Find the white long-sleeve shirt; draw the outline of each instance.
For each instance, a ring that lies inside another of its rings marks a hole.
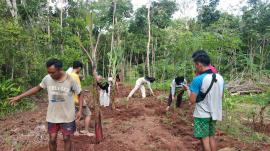
[[[173,97],[175,94],[175,92],[176,88],[180,88],[184,86],[181,84],[186,84],[186,80],[184,78],[184,82],[178,85],[177,83],[176,85],[175,78],[171,83],[171,93]]]
[[[142,77],[138,79],[137,78],[136,85],[136,86],[140,86],[146,84],[147,84],[152,94],[153,94],[153,90],[151,88],[151,83],[148,81],[143,77]]]

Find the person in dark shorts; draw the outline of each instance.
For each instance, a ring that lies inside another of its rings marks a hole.
[[[48,95],[48,101],[49,101],[46,119],[48,123],[49,143],[49,147],[50,151],[57,151],[57,135],[60,130],[63,136],[64,144],[64,151],[71,151],[71,142],[70,138],[76,130],[75,119],[80,119],[82,114],[82,104],[81,89],[74,79],[63,71],[62,67],[63,65],[62,61],[55,59],[50,59],[46,64],[48,75],[45,76],[42,81],[39,85],[17,96],[10,99],[10,103],[13,105],[20,100],[25,97],[30,96],[37,93],[43,89],[47,89]],[[79,98],[79,110],[75,117],[75,106],[73,94],[75,93]]]
[[[82,112],[85,118],[84,117],[84,121],[85,125],[84,124],[85,129],[80,131],[80,133],[85,134],[89,136],[94,136],[94,134],[89,132],[89,130],[91,119],[91,113],[90,109],[86,103],[84,99],[83,101],[83,108]],[[83,66],[82,62],[78,61],[74,61],[73,64],[72,71],[69,73],[68,74],[76,81],[80,88],[81,88],[81,84],[80,75],[81,70],[83,67]],[[79,109],[79,98],[78,96],[74,94],[74,101],[76,108],[76,113]],[[79,133],[78,128],[74,135],[79,135]],[[77,126],[77,128],[79,127],[78,124],[81,123],[77,120],[76,122]]]
[[[182,98],[185,90],[184,87],[185,84],[186,86],[186,81],[184,77],[183,76],[177,77],[172,81],[170,88],[170,91],[168,99],[167,107],[166,110],[168,111],[170,108],[172,102],[175,98],[175,94],[177,96],[176,103],[176,107],[179,108],[182,102]]]

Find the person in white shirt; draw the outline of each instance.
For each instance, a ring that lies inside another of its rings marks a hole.
[[[184,93],[185,89],[184,88],[184,84],[185,86],[187,82],[186,81],[184,77],[182,76],[177,76],[172,82],[170,88],[170,93],[168,98],[168,102],[166,110],[168,111],[170,108],[172,102],[175,98],[175,95],[177,95],[176,103],[176,107],[178,107],[179,108],[182,102],[182,97]]]
[[[99,87],[99,92],[100,106],[102,106],[106,107],[110,105],[110,98],[109,94],[110,88],[109,88],[110,86],[108,80],[107,80],[101,76],[99,74],[96,78],[98,87]]]
[[[224,93],[224,81],[222,77],[219,73],[214,73],[209,67],[210,61],[210,57],[206,54],[202,54],[193,58],[194,63],[197,73],[201,73],[193,79],[190,86],[185,86],[185,90],[186,88],[188,93],[190,103],[195,105],[194,114],[193,112],[194,120],[194,137],[201,139],[203,147],[205,151],[217,151],[215,136],[215,131],[216,121],[222,121],[222,101]]]
[[[145,98],[146,96],[145,89],[144,85],[147,84],[150,90],[152,95],[154,96],[153,90],[151,88],[151,82],[152,84],[155,80],[155,78],[146,76],[147,77],[142,77],[138,79],[137,80],[135,86],[129,94],[127,98],[128,99],[132,97],[135,92],[139,89],[141,90],[142,98]]]
[[[73,69],[73,67],[69,67],[66,72],[68,74],[72,73]]]

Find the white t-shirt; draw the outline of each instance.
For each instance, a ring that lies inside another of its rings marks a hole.
[[[151,88],[151,83],[144,78],[146,77],[142,77],[138,79],[137,78],[136,85],[137,86],[141,86],[145,84],[147,84],[151,92],[153,93],[153,90]]]
[[[195,109],[193,115],[194,117],[203,118],[210,118],[210,116],[213,120],[217,120],[221,121],[222,119],[222,101],[224,89],[224,81],[221,75],[220,74],[216,74],[217,83],[215,81],[211,89],[202,102],[196,103]],[[209,87],[211,83],[212,79],[212,74],[208,74],[204,73],[204,74],[199,75],[194,78],[190,86],[190,92],[198,94],[200,90],[201,92],[205,93]]]
[[[43,89],[47,89],[48,95],[48,101],[49,101],[46,120],[49,122],[54,123],[66,123],[73,122],[75,119],[75,109],[74,96],[73,98],[74,92],[76,95],[80,94],[81,90],[80,86],[77,83],[70,75],[65,75],[67,76],[65,80],[60,82],[53,79],[52,79],[50,75],[46,75],[48,76],[45,76],[39,86],[43,88]]]
[[[175,79],[171,82],[171,94],[174,95],[175,94],[175,90],[178,88],[182,88],[184,83],[185,84],[187,83],[185,78],[183,82],[183,83],[179,84],[181,85],[176,84]]]
[[[66,73],[71,74],[73,70],[73,67],[69,67],[67,71],[66,72]]]

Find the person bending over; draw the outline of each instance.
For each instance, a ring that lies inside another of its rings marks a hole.
[[[185,90],[184,87],[187,83],[184,77],[183,76],[178,77],[180,76],[177,77],[171,82],[170,91],[168,99],[168,102],[166,110],[168,111],[170,108],[172,102],[175,98],[175,94],[177,96],[176,101],[176,107],[179,108],[182,102],[182,98]]]
[[[129,98],[131,98],[135,92],[139,89],[141,90],[142,98],[145,98],[146,97],[145,86],[143,85],[147,84],[150,90],[152,95],[154,96],[153,90],[151,88],[151,82],[152,84],[155,80],[155,78],[146,76],[147,77],[142,77],[138,79],[137,80],[135,86],[129,94],[127,98],[129,101]]]

